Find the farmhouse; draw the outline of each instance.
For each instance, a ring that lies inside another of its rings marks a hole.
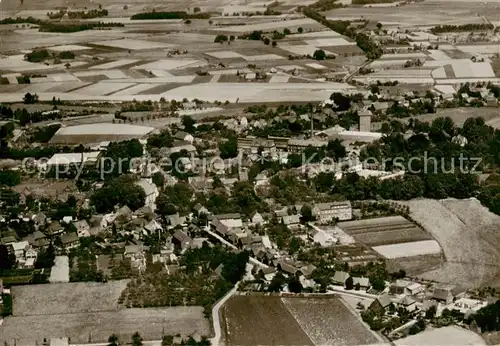
[[[343,221],[352,219],[352,209],[351,204],[348,200],[344,202],[322,203],[315,204],[312,210],[312,215],[316,217],[319,222],[329,222],[336,219]]]
[[[49,142],[50,144],[69,145],[85,145],[109,141],[115,142],[133,139],[139,139],[143,138],[148,134],[154,131],[154,128],[142,126],[126,124],[97,123],[95,124],[87,124],[65,127],[61,127],[54,135]]]
[[[336,285],[345,285],[345,281],[350,277],[350,274],[346,272],[342,271],[336,271],[333,278],[332,279],[332,283]]]
[[[453,285],[436,285],[432,294],[432,299],[448,304],[452,303],[456,299],[462,297],[465,293],[466,289]]]
[[[378,296],[372,303],[369,307],[369,309],[379,314],[384,314],[387,309],[393,304],[391,299],[389,295],[388,294],[385,294]]]

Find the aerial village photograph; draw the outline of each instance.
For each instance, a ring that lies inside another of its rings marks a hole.
[[[277,346],[356,346],[360,345],[429,346],[500,345],[500,0],[0,0],[0,346]]]

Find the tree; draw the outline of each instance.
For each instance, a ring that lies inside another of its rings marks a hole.
[[[313,220],[314,218],[312,214],[312,209],[310,205],[304,204],[301,209],[300,211],[301,213],[301,218],[303,222],[308,222]]]
[[[289,253],[292,254],[297,253],[300,249],[301,247],[305,245],[304,241],[300,238],[296,237],[292,237],[290,240],[289,247]]]
[[[313,57],[314,59],[319,61],[320,60],[325,60],[327,56],[326,57],[326,53],[322,49],[318,49],[313,53]]]
[[[277,45],[277,41],[273,41],[272,44],[273,47],[276,47]]]
[[[228,41],[228,36],[226,35],[217,35],[214,41],[216,43],[222,43]]]
[[[201,11],[200,7],[194,7],[193,12],[196,13],[200,12]]]
[[[109,342],[108,346],[118,346],[119,344],[119,339],[117,335],[116,334],[112,334],[108,339],[108,344]]]
[[[277,272],[271,281],[268,288],[268,291],[273,292],[280,292],[282,288],[286,283],[286,279],[284,275],[280,272]]]
[[[0,244],[0,270],[8,270],[13,268],[16,262],[15,256],[13,253],[9,253],[7,246],[3,244]]]
[[[165,178],[162,172],[155,172],[152,176],[152,181],[157,187],[162,188],[165,182]]]
[[[166,336],[163,336],[162,342],[162,346],[172,346],[173,344],[173,336],[169,335],[164,335]]]
[[[377,275],[371,275],[369,279],[370,284],[374,290],[379,291],[383,291],[385,288],[385,282],[383,278]]]
[[[437,309],[436,306],[432,305],[425,313],[425,318],[428,319],[433,319],[435,317]]]
[[[329,141],[327,147],[328,152],[329,150],[330,155],[334,157],[337,161],[345,157],[347,153],[345,148],[342,143],[339,139],[334,139],[336,140]]]
[[[303,287],[298,278],[294,276],[289,280],[288,284],[288,288],[290,292],[295,293],[301,293],[303,289]]]
[[[345,283],[345,288],[348,290],[352,290],[354,287],[353,278],[349,276],[346,280]]]
[[[143,344],[142,342],[143,340],[139,333],[137,332],[135,332],[132,336],[132,346],[142,346]]]
[[[263,41],[265,43],[263,44],[269,45],[270,43],[270,39],[266,37],[265,37]]]
[[[97,212],[104,213],[112,211],[116,205],[123,206],[128,206],[132,211],[144,206],[145,200],[145,194],[144,189],[135,183],[135,178],[127,175],[124,175],[117,178],[112,179],[106,182],[103,187],[97,190],[91,197],[91,202],[95,207]]]
[[[23,98],[23,102],[26,104],[32,104],[37,103],[39,99],[37,94],[32,94],[28,92],[28,94],[27,92]]]
[[[378,24],[376,25],[379,30],[381,29],[383,25],[379,22],[380,23],[376,23]]]
[[[237,156],[238,152],[238,148],[237,139],[236,137],[232,137],[227,140],[227,141],[219,143],[220,157],[223,159],[233,158]]]
[[[299,34],[303,33],[303,28],[301,27],[300,26],[297,30]]]
[[[285,28],[283,32],[285,34],[283,35],[287,35],[291,34],[291,31],[287,28]]]
[[[195,126],[195,121],[192,117],[185,115],[187,116],[183,116],[182,121],[182,125],[183,125],[185,130],[190,133],[193,132],[194,132],[195,129],[194,124]]]

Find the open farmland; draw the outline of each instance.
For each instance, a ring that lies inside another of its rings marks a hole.
[[[362,243],[371,246],[377,246],[393,244],[426,240],[433,239],[428,235],[422,229],[410,221],[401,216],[393,216],[389,217],[377,218],[355,221],[339,222],[338,227],[355,238]]]
[[[173,335],[180,334],[184,336],[195,334],[210,336],[210,327],[208,321],[203,314],[203,307],[193,307],[141,308],[124,309],[116,311],[62,314],[14,317],[7,317],[0,328],[0,343],[8,342],[12,346],[17,339],[17,345],[28,346],[41,345],[45,337],[69,337],[73,343],[106,342],[111,334],[118,334],[122,340],[130,340],[132,334],[137,331],[145,340],[158,340],[162,338],[163,333]],[[100,304],[106,304],[106,300],[100,299],[95,301]],[[71,305],[71,302],[60,302],[61,305]],[[60,298],[56,294],[54,298]]]
[[[488,285],[499,287],[500,281],[500,235],[497,231],[500,227],[500,217],[488,211],[477,199],[472,198],[464,200],[449,199],[441,200],[420,199],[407,202],[410,208],[410,213],[413,219],[420,223],[438,242],[443,250],[447,261],[438,268],[419,275],[423,278],[436,281],[457,284],[470,288]]]
[[[121,280],[119,281],[111,281],[107,283],[69,283],[50,284],[22,286],[16,286],[12,288],[13,302],[13,316],[29,316],[44,315],[67,314],[83,312],[114,311],[119,309],[118,301],[122,291],[126,288],[128,280]]]
[[[301,298],[297,297],[283,298],[275,296],[249,295],[232,297],[222,308],[222,319],[225,326],[225,339],[227,345],[268,345],[272,344],[293,345],[356,345],[373,344],[380,341],[351,311],[346,305],[337,298],[331,297],[315,297]]]
[[[284,304],[295,318],[301,327],[316,345],[336,345],[340,346],[373,344],[378,342],[382,342],[382,339],[368,329],[349,309],[342,300],[335,298],[282,298]]]
[[[278,296],[265,296],[249,295],[247,296],[235,296],[228,300],[221,310],[222,316],[222,321],[225,331],[225,343],[228,345],[269,345],[273,344],[292,345],[313,345],[312,341],[304,332]]]

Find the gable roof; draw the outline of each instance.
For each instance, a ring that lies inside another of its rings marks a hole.
[[[389,295],[387,294],[383,294],[379,296],[376,299],[380,304],[383,308],[385,308],[392,304],[392,300],[391,300]]]
[[[342,271],[336,271],[332,280],[336,283],[340,283],[344,284],[346,280],[350,277],[350,274],[346,272]]]

